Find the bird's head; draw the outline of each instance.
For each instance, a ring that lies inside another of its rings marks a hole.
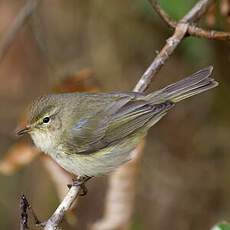
[[[28,118],[25,126],[21,128],[17,132],[18,135],[22,135],[27,133],[30,134],[33,140],[37,146],[44,151],[47,152],[50,147],[52,147],[60,136],[62,128],[62,122],[61,118],[63,103],[60,102],[57,95],[46,95],[48,96],[43,96],[35,100],[29,108],[28,111]]]

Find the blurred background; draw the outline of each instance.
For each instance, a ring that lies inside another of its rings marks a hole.
[[[53,91],[86,91],[131,91],[142,74],[154,58],[172,32],[153,11],[147,0],[118,0],[114,1],[72,0],[65,1],[57,0],[47,0],[41,2],[32,16],[18,33],[15,40],[0,64],[0,210],[0,229],[19,229],[19,202],[22,191],[26,194],[39,218],[43,220],[50,216],[59,202],[60,191],[55,184],[55,165],[48,166],[38,151],[30,147],[29,154],[25,145],[32,145],[28,137],[24,137],[19,141],[15,136],[14,131],[18,123],[23,122],[25,107],[37,96]],[[182,102],[149,132],[141,164],[133,216],[130,229],[135,230],[150,229],[193,230],[203,230],[208,229],[217,222],[223,220],[230,220],[230,118],[230,46],[229,42],[213,41],[195,38],[186,38],[176,50],[149,87],[148,92],[180,79],[210,64],[214,66],[214,76],[220,83],[218,88]],[[67,218],[65,229],[86,229],[102,216],[107,186],[107,177],[102,177],[88,182],[89,192],[87,196],[78,200],[77,208]],[[228,0],[222,0],[211,7],[208,13],[202,20],[201,25],[207,28],[229,31],[230,25],[230,4]],[[0,0],[0,41],[10,27],[17,14],[26,1],[19,0]],[[179,19],[195,4],[195,0],[161,0],[160,4],[173,18]],[[67,186],[64,178],[61,186]],[[50,170],[54,172],[51,177]],[[36,156],[36,160],[31,160]]]

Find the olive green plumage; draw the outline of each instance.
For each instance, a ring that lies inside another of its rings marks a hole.
[[[48,154],[53,158],[64,168],[73,174],[91,176],[108,173],[122,164],[130,158],[130,151],[134,149],[142,138],[146,135],[148,129],[158,121],[179,101],[217,86],[218,84],[215,80],[209,77],[212,71],[212,67],[207,67],[194,74],[189,77],[155,92],[146,95],[139,93],[77,93],[53,94],[41,97],[35,101],[30,109],[30,114],[27,128],[19,134],[29,132],[34,142],[40,149]]]

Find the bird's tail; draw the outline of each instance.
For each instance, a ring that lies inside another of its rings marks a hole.
[[[218,84],[219,83],[212,78],[210,76],[213,70],[213,66],[209,66],[197,72],[186,78],[168,86],[160,90],[150,94],[146,96],[146,98],[154,103],[166,101],[170,101],[174,103],[185,99],[197,94],[201,93],[217,86]]]

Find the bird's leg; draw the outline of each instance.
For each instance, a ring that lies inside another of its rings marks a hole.
[[[79,192],[79,196],[83,196],[87,195],[88,191],[87,187],[86,187],[85,183],[84,183],[80,185],[81,189],[80,194]]]
[[[73,180],[73,186],[80,186],[81,188],[81,193],[78,195],[82,196],[85,196],[88,192],[88,190],[85,184],[88,180],[92,178],[93,177],[85,176],[78,176],[77,179]]]
[[[70,188],[73,186],[80,186],[81,190],[81,193],[78,195],[82,196],[86,195],[88,191],[87,186],[86,188],[85,184],[88,180],[92,178],[93,177],[85,176],[79,176],[75,179],[73,179],[73,183],[70,185],[67,186]]]

